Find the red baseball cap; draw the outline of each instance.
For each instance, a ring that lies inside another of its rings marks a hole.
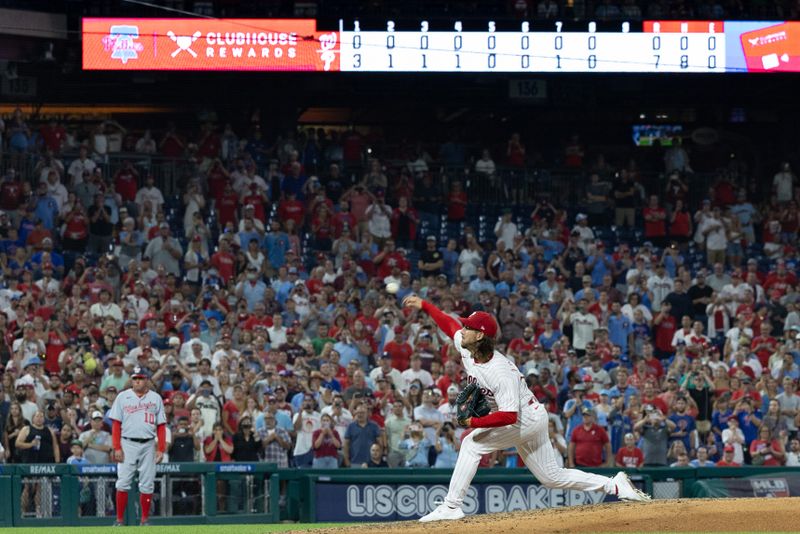
[[[475,311],[467,317],[459,319],[464,327],[482,332],[490,338],[494,338],[496,336],[498,327],[496,321],[491,314],[481,311]]]

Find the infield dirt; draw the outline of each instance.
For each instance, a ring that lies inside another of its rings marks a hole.
[[[661,500],[648,503],[614,503],[499,514],[472,516],[459,521],[422,524],[416,522],[376,523],[355,527],[315,530],[314,533],[343,534],[364,534],[368,532],[378,532],[382,534],[535,534],[621,532],[800,532],[800,498],[749,498],[745,499],[695,499]]]

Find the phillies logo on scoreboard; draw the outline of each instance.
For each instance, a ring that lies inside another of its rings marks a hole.
[[[336,58],[336,54],[335,51],[338,39],[338,32],[331,32],[322,35],[319,37],[320,49],[320,58],[324,63],[324,70],[329,71],[333,62]]]
[[[107,35],[102,38],[102,43],[105,51],[111,52],[110,57],[125,64],[130,60],[137,59],[144,48],[143,44],[136,41],[140,36],[138,27],[134,25],[113,25],[110,29]]]

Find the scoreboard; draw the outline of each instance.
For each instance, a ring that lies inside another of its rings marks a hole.
[[[426,72],[724,72],[726,65],[726,38],[723,21],[698,22],[659,21],[640,23],[636,29],[628,22],[620,22],[613,29],[606,25],[600,32],[597,23],[589,22],[579,31],[570,31],[560,22],[553,22],[547,30],[539,26],[535,32],[529,22],[521,22],[515,30],[499,31],[496,23],[490,21],[482,31],[464,31],[462,23],[456,22],[450,31],[430,31],[427,22],[422,21],[417,31],[398,31],[390,20],[383,31],[360,31],[358,21],[341,31],[340,70],[351,72],[382,72],[391,71]]]
[[[83,69],[88,70],[255,70],[259,71],[517,73],[568,72],[647,73],[800,72],[800,22],[690,21],[599,22],[521,21],[516,22],[476,21],[431,22],[423,20],[411,23],[388,20],[380,23],[341,20],[328,26],[313,19],[112,19],[84,18],[83,23]]]

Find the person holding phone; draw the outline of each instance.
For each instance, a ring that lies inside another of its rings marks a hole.
[[[312,467],[316,469],[332,469],[338,467],[339,455],[339,451],[342,445],[341,438],[339,434],[334,426],[332,417],[328,414],[323,414],[320,419],[321,425],[319,429],[314,431],[312,438],[313,444],[314,455]]]

